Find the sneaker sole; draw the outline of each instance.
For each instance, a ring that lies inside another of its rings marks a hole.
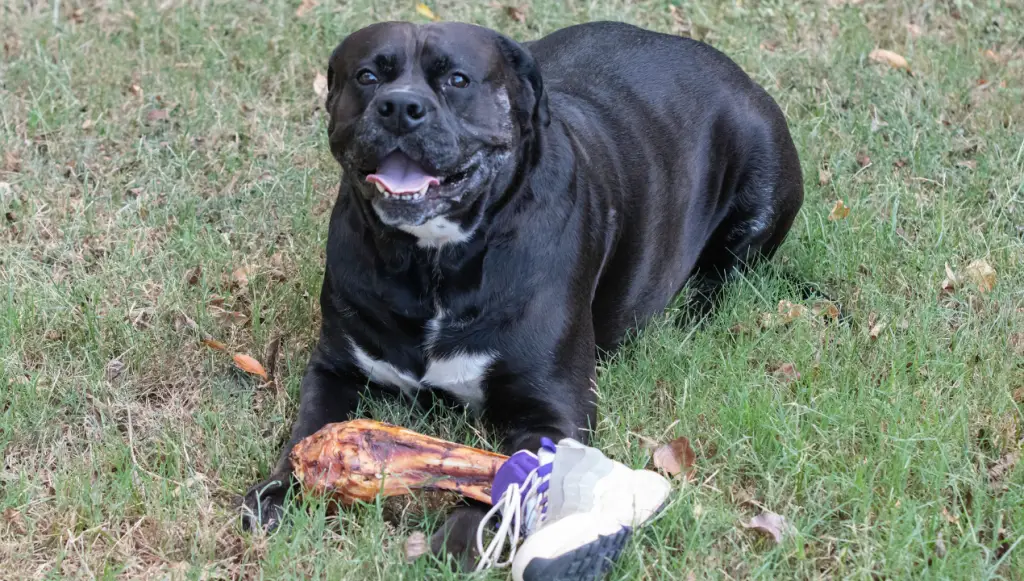
[[[596,581],[603,578],[619,558],[634,531],[633,527],[620,525],[619,531],[605,535],[598,534],[595,540],[553,558],[533,557],[519,576],[513,570],[513,578],[517,581],[579,581]],[[640,528],[654,519],[670,504],[667,497],[648,519],[641,523]]]
[[[604,577],[615,563],[632,534],[631,527],[623,527],[620,531],[612,535],[600,536],[592,542],[552,559],[533,558],[522,573],[522,581],[596,581]]]

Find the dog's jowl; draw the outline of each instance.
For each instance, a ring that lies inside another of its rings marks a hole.
[[[364,390],[383,390],[413,401],[430,391],[467,406],[502,433],[504,452],[538,448],[541,437],[585,439],[596,418],[594,386],[597,356],[615,349],[627,333],[661,313],[686,284],[694,288],[698,309],[709,304],[729,273],[773,253],[785,237],[803,200],[802,181],[797,154],[781,111],[772,98],[727,57],[705,44],[617,23],[593,23],[567,28],[523,45],[490,30],[465,24],[381,23],[353,32],[332,52],[328,72],[329,144],[343,175],[330,222],[321,303],[323,324],[302,383],[298,418],[274,471],[246,495],[247,526],[271,526],[280,520],[282,503],[292,479],[287,453],[296,442],[330,422],[348,420]],[[455,513],[443,530],[450,551],[470,547],[480,510],[471,506]]]

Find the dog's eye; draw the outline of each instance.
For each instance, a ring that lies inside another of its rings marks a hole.
[[[464,88],[468,86],[470,82],[468,77],[460,73],[453,73],[449,79],[449,84],[457,88]]]
[[[367,69],[364,69],[358,73],[357,78],[357,82],[362,85],[368,85],[377,84],[379,81],[377,76],[371,71]]]

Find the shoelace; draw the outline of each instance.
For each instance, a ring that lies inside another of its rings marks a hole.
[[[542,481],[535,468],[520,485],[513,483],[505,491],[499,501],[490,509],[481,522],[476,533],[476,543],[480,559],[475,571],[480,571],[493,567],[505,567],[513,562],[519,541],[524,519],[523,508],[537,498]],[[502,515],[501,524],[485,550],[483,543],[483,532],[499,510]],[[499,560],[507,542],[509,542],[509,557],[503,561]],[[535,506],[534,510],[538,511],[539,507]]]

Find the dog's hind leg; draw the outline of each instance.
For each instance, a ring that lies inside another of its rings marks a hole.
[[[707,319],[718,305],[723,287],[735,273],[748,269],[760,261],[771,258],[785,239],[792,225],[804,197],[800,180],[780,179],[765,181],[752,179],[743,188],[747,194],[737,196],[738,201],[706,242],[687,285],[690,291],[683,318],[688,322],[699,322]]]

